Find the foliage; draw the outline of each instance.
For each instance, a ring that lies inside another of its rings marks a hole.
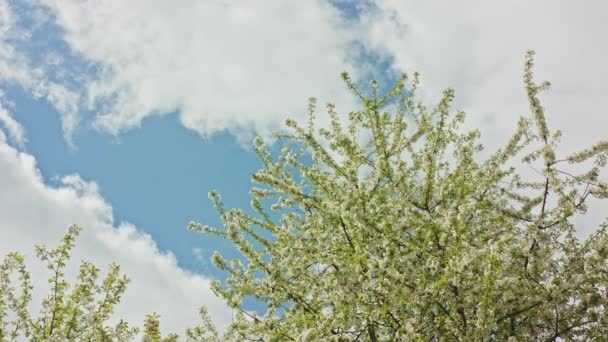
[[[132,327],[122,319],[114,326],[105,325],[126,290],[129,279],[120,272],[120,267],[113,263],[109,265],[109,272],[101,283],[98,283],[99,269],[89,262],[82,261],[76,283],[69,285],[64,272],[76,239],[83,228],[72,224],[68,229],[59,246],[49,251],[43,246],[36,246],[36,253],[39,259],[46,263],[47,267],[51,272],[49,295],[43,300],[40,316],[36,318],[30,315],[33,285],[22,255],[14,252],[7,255],[0,265],[0,341],[28,340],[34,341],[133,341],[140,330],[136,327]],[[200,308],[201,325],[186,330],[185,335],[188,342],[206,342],[219,340],[218,332],[211,322],[206,309]],[[166,342],[179,341],[179,336],[173,333],[162,338],[160,328],[160,316],[154,313],[145,317],[142,337],[143,341]]]
[[[345,126],[331,104],[327,106],[331,124],[329,129],[314,130],[315,100],[310,100],[310,121],[306,128],[288,119],[291,134],[277,136],[287,144],[275,159],[261,138],[255,139],[255,150],[264,166],[252,178],[261,186],[251,189],[253,216],[240,209],[227,209],[216,192],[209,193],[225,226],[219,229],[192,222],[190,229],[229,239],[245,257],[228,261],[217,252],[213,258],[215,265],[229,273],[226,282],[214,282],[213,290],[238,312],[224,339],[229,340],[277,341],[356,340],[374,341],[529,340],[589,340],[608,336],[608,264],[607,223],[603,225],[584,241],[578,238],[571,218],[586,211],[589,198],[608,198],[608,186],[598,178],[608,155],[608,142],[602,142],[580,152],[560,158],[555,154],[560,133],[549,129],[538,95],[550,84],[533,82],[533,52],[527,53],[524,81],[532,115],[520,118],[517,129],[505,147],[480,162],[479,131],[462,132],[464,113],[449,110],[455,92],[448,88],[436,107],[429,109],[415,99],[418,82],[416,74],[409,84],[406,74],[385,96],[378,96],[377,83],[372,81],[372,95],[364,96],[344,72],[345,83],[363,103],[362,110],[351,112]],[[243,309],[243,298],[252,297],[265,304],[268,310],[263,314]],[[520,158],[524,166],[538,167],[537,177],[525,177],[512,164]],[[568,171],[569,165],[588,169],[578,175]]]
[[[198,311],[201,319],[201,325],[186,329],[186,342],[216,342],[220,340],[218,331],[211,321],[206,308],[204,306]],[[161,337],[160,328],[159,315],[155,313],[147,315],[144,324],[144,342],[174,342],[179,341],[179,336],[173,332],[165,337]]]
[[[71,225],[58,248],[49,251],[43,246],[36,246],[36,254],[47,266],[52,275],[48,280],[50,287],[49,295],[43,300],[40,314],[37,318],[30,314],[29,308],[31,304],[33,287],[30,274],[26,268],[23,255],[16,253],[11,253],[6,256],[0,266],[0,340],[4,341],[28,339],[34,341],[128,341],[133,339],[137,331],[122,320],[114,326],[107,326],[106,322],[113,312],[113,308],[120,300],[129,281],[127,277],[120,273],[120,266],[110,263],[108,275],[98,284],[99,269],[89,262],[82,260],[76,282],[70,289],[64,273],[75,239],[81,230],[77,225]],[[12,283],[16,276],[19,282],[16,288]]]

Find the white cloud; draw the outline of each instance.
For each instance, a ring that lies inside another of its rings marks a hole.
[[[114,134],[140,125],[145,117],[179,111],[181,121],[185,126],[205,135],[227,129],[239,136],[245,136],[255,130],[263,134],[282,126],[285,116],[302,117],[306,110],[308,96],[319,96],[322,104],[328,100],[341,104],[351,104],[352,100],[339,77],[341,70],[353,70],[356,53],[351,44],[356,37],[338,11],[326,1],[319,0],[304,2],[269,1],[259,2],[227,1],[105,0],[40,0],[54,11],[59,25],[64,29],[66,42],[79,56],[96,63],[100,69],[98,78],[86,86],[90,103],[98,112],[95,122],[97,127]]]
[[[36,98],[45,98],[60,114],[65,138],[68,143],[72,144],[72,136],[78,124],[78,118],[80,95],[65,85],[52,81],[48,78],[47,71],[44,66],[32,64],[28,54],[18,43],[30,42],[31,34],[26,27],[18,25],[19,15],[15,11],[9,0],[0,0],[0,79],[2,83],[19,86]]]
[[[210,290],[210,280],[202,276],[180,268],[174,255],[168,252],[161,252],[152,238],[129,223],[114,223],[112,208],[100,195],[96,183],[83,181],[78,175],[65,176],[57,186],[50,186],[44,183],[38,170],[33,156],[17,150],[0,140],[0,219],[0,256],[14,250],[26,253],[28,262],[32,265],[36,288],[34,301],[38,303],[48,288],[45,279],[48,275],[41,264],[34,262],[33,246],[37,244],[56,245],[68,226],[74,222],[86,228],[78,239],[72,259],[70,273],[74,274],[80,260],[85,259],[104,267],[112,261],[117,262],[132,280],[123,299],[117,308],[115,317],[124,318],[139,326],[147,313],[157,312],[161,314],[161,324],[164,331],[183,332],[184,328],[198,323],[197,308],[206,304],[215,322],[224,327],[232,317],[230,311]]]
[[[527,48],[537,49],[537,79],[549,79],[555,85],[545,97],[552,127],[565,129],[564,146],[568,152],[600,136],[606,120],[600,103],[607,89],[608,64],[604,63],[608,45],[603,36],[608,27],[603,17],[608,5],[600,0],[577,5],[566,1],[512,1],[497,3],[478,0],[467,0],[463,2],[382,0],[351,3],[363,9],[359,20],[346,18],[327,1],[297,2],[269,1],[254,3],[238,1],[94,0],[38,0],[52,10],[68,44],[75,53],[100,67],[98,77],[84,86],[91,108],[98,114],[95,120],[97,127],[115,134],[140,125],[143,118],[177,111],[184,125],[204,135],[227,129],[243,138],[253,131],[263,134],[281,127],[285,116],[301,118],[305,112],[307,96],[320,96],[320,103],[330,100],[339,104],[338,110],[348,111],[353,101],[337,75],[342,69],[362,73],[370,69],[355,60],[359,55],[352,42],[362,43],[365,48],[392,57],[396,71],[420,71],[426,95],[437,95],[448,85],[456,89],[458,106],[469,111],[471,127],[482,126],[489,147],[496,147],[514,127],[518,116],[528,110],[521,80],[523,56]],[[65,121],[77,123],[78,115],[66,116]]]
[[[363,16],[368,45],[394,58],[393,67],[400,71],[420,71],[426,94],[435,96],[448,86],[456,89],[457,105],[468,111],[472,127],[482,127],[482,135],[489,146],[495,147],[504,142],[516,126],[517,118],[528,111],[522,80],[523,59],[526,49],[536,49],[536,81],[550,80],[554,86],[543,97],[550,126],[564,130],[564,151],[572,151],[607,135],[605,128],[608,122],[603,104],[608,87],[608,64],[604,62],[608,56],[608,40],[604,39],[608,28],[605,14],[608,10],[608,3],[601,1],[587,1],[583,3],[564,1],[511,1],[493,2],[477,0],[450,2],[441,1],[377,0],[375,6],[370,6]]]
[[[337,108],[348,112],[352,99],[337,76],[342,69],[364,72],[369,69],[354,60],[359,55],[352,43],[356,41],[373,51],[382,51],[394,61],[393,67],[400,71],[420,70],[426,93],[435,95],[448,85],[456,88],[458,105],[470,111],[471,126],[483,126],[490,147],[495,147],[514,126],[517,116],[527,110],[521,79],[522,56],[527,48],[537,49],[538,79],[550,79],[555,85],[545,100],[553,128],[568,128],[564,139],[566,150],[572,150],[602,134],[603,114],[600,103],[607,86],[608,65],[604,62],[608,46],[603,34],[608,28],[603,16],[608,7],[604,1],[591,1],[579,6],[567,1],[511,1],[498,4],[476,0],[460,2],[378,0],[367,6],[362,2],[351,2],[363,8],[360,21],[348,20],[326,1],[300,2],[267,1],[262,4],[233,1],[102,0],[31,0],[50,7],[70,49],[85,61],[95,63],[100,73],[92,81],[79,74],[82,89],[76,91],[48,80],[44,66],[29,66],[25,53],[10,43],[15,40],[26,40],[30,31],[15,28],[15,19],[7,0],[0,0],[0,77],[22,85],[38,96],[44,96],[61,112],[64,131],[68,141],[79,122],[79,97],[86,94],[98,127],[114,134],[138,126],[145,117],[178,111],[184,125],[204,135],[227,129],[245,139],[253,130],[263,134],[281,127],[285,116],[303,117],[307,96],[315,95],[342,105]],[[42,14],[40,21],[49,20]]]
[[[14,144],[16,144],[19,148],[23,148],[26,140],[25,132],[24,129],[20,123],[16,121],[4,106],[4,103],[0,103],[0,124],[3,125]],[[4,94],[0,90],[0,102],[5,102]]]

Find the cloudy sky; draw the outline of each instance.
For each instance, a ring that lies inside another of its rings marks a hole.
[[[160,311],[165,329],[180,331],[195,318],[198,306],[206,304],[220,326],[230,321],[230,312],[209,291],[209,280],[224,277],[211,266],[208,258],[215,249],[235,254],[226,243],[186,232],[189,220],[218,225],[218,219],[206,196],[209,190],[218,189],[229,206],[248,208],[249,177],[259,166],[246,146],[255,134],[266,136],[279,128],[286,117],[304,118],[308,96],[335,103],[338,110],[346,113],[358,105],[338,77],[344,69],[363,84],[374,78],[387,84],[402,72],[419,71],[422,76],[423,98],[431,104],[445,87],[456,88],[456,108],[468,111],[468,126],[480,128],[489,151],[504,143],[520,115],[528,110],[520,77],[525,50],[537,50],[537,78],[553,82],[552,90],[543,96],[551,128],[564,130],[562,152],[571,152],[608,135],[605,103],[608,86],[607,2],[601,0],[483,1],[336,0],[332,1],[130,0],[0,0],[0,254],[19,249],[33,259],[33,244],[55,244],[71,222],[86,227],[73,258],[86,258],[101,266],[116,260],[133,281],[117,314],[138,323],[147,312]],[[597,214],[580,227],[590,232],[601,217]]]

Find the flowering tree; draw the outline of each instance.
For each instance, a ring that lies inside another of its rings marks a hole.
[[[0,264],[0,341],[30,340],[37,341],[134,341],[140,329],[122,320],[114,326],[106,325],[126,289],[130,279],[120,273],[120,267],[114,263],[110,264],[108,273],[102,282],[98,284],[99,269],[89,262],[82,261],[76,283],[70,284],[66,278],[64,272],[76,239],[83,228],[72,224],[68,229],[59,246],[49,251],[45,246],[36,246],[36,253],[39,259],[45,262],[51,272],[49,293],[43,301],[40,316],[35,317],[30,313],[33,287],[30,274],[26,267],[23,256],[18,253],[9,253]],[[201,324],[185,331],[186,341],[193,342],[218,341],[218,332],[212,324],[205,308],[200,309]],[[141,336],[144,342],[168,342],[179,341],[179,335],[172,333],[162,338],[160,330],[160,316],[156,313],[146,316]]]
[[[287,143],[277,158],[273,157],[260,137],[253,145],[264,167],[252,177],[261,186],[251,189],[253,216],[242,210],[225,208],[218,194],[210,193],[225,226],[220,229],[194,223],[189,228],[230,240],[245,257],[228,261],[216,252],[213,263],[230,274],[225,282],[213,282],[213,290],[237,311],[233,322],[221,338],[203,307],[200,325],[185,332],[186,341],[252,340],[264,341],[364,340],[368,341],[533,340],[592,340],[608,336],[608,222],[602,225],[584,241],[578,238],[571,218],[586,211],[588,198],[608,198],[608,184],[599,179],[600,168],[605,166],[608,156],[608,141],[600,142],[575,154],[559,157],[555,153],[560,134],[549,129],[537,94],[550,84],[536,84],[532,78],[533,52],[527,54],[524,80],[532,115],[520,118],[516,131],[505,146],[483,161],[474,154],[482,149],[477,131],[461,132],[464,113],[449,111],[454,92],[448,88],[438,105],[430,110],[415,100],[417,74],[408,85],[406,75],[385,96],[379,96],[374,81],[370,98],[363,95],[345,73],[344,82],[363,102],[362,110],[351,113],[345,128],[333,106],[328,104],[331,127],[314,132],[315,101],[310,100],[310,119],[307,128],[288,120],[291,134],[277,136]],[[99,268],[83,261],[76,283],[70,286],[63,273],[80,227],[71,226],[57,249],[36,248],[37,255],[51,270],[49,295],[44,300],[39,318],[29,312],[33,285],[21,254],[9,253],[0,264],[0,340],[67,341],[126,341],[134,339],[139,330],[122,321],[113,327],[106,324],[129,281],[113,263],[106,278],[98,285]],[[177,334],[162,337],[157,313],[144,318],[143,341],[178,341]],[[537,165],[539,176],[529,180],[511,166],[519,157],[524,165]],[[264,315],[243,308],[243,298],[252,297],[267,306]],[[571,164],[587,170],[576,173],[568,168]]]
[[[119,266],[115,264],[109,265],[109,271],[102,283],[98,285],[99,269],[89,262],[82,261],[76,283],[71,288],[65,277],[64,271],[76,238],[82,228],[72,225],[68,230],[59,246],[51,251],[43,246],[36,246],[36,255],[46,264],[52,275],[49,279],[50,289],[48,296],[43,300],[40,316],[34,318],[29,311],[33,288],[30,275],[25,265],[23,256],[18,253],[9,253],[0,265],[0,341],[20,340],[27,339],[34,341],[128,341],[133,339],[138,330],[121,320],[116,326],[107,326],[106,322],[113,312],[113,308],[120,300],[129,281],[127,277],[121,274]],[[13,285],[14,279],[18,279],[18,286]]]
[[[199,309],[199,315],[201,319],[201,324],[192,328],[186,329],[185,333],[186,341],[191,342],[216,342],[220,341],[219,333],[211,321],[205,306]],[[147,316],[144,322],[144,331],[143,342],[175,342],[180,341],[179,335],[172,333],[163,338],[161,335],[160,328],[159,315],[155,313]]]
[[[608,240],[606,223],[585,240],[578,239],[571,218],[586,211],[588,198],[608,198],[608,185],[598,178],[608,155],[608,140],[569,156],[555,155],[560,132],[550,130],[537,94],[550,86],[533,82],[533,52],[527,53],[524,81],[532,115],[520,118],[516,131],[505,146],[481,162],[475,153],[481,150],[478,131],[463,132],[460,127],[466,115],[449,110],[455,92],[446,89],[439,104],[430,110],[415,100],[418,77],[403,77],[387,95],[379,96],[375,81],[369,97],[363,95],[345,72],[342,78],[363,104],[362,110],[351,112],[345,125],[330,104],[327,108],[331,122],[329,129],[313,130],[315,100],[310,101],[310,124],[305,128],[288,119],[291,134],[277,136],[287,142],[279,156],[274,159],[261,138],[255,139],[255,150],[264,166],[252,178],[261,186],[251,189],[253,214],[225,207],[217,193],[209,194],[220,213],[224,228],[215,228],[192,222],[190,229],[229,239],[245,257],[227,261],[217,252],[212,261],[229,274],[226,282],[214,282],[213,290],[238,312],[224,339],[231,340],[277,341],[358,340],[366,341],[537,340],[587,340],[608,336]],[[539,175],[528,180],[510,166],[520,158],[524,165],[537,166]],[[243,298],[252,297],[267,306],[264,314],[243,309]],[[575,163],[587,170],[574,174],[567,168]]]

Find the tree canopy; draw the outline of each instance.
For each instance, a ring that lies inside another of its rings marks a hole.
[[[454,91],[447,88],[438,104],[429,109],[416,98],[418,75],[403,75],[392,89],[381,96],[377,82],[372,80],[370,95],[364,95],[346,73],[341,74],[347,86],[361,100],[361,109],[349,113],[346,121],[328,104],[329,127],[315,129],[316,100],[310,99],[308,125],[287,120],[288,133],[276,135],[284,149],[274,156],[262,138],[255,138],[254,149],[263,167],[251,177],[257,185],[251,189],[251,210],[226,208],[216,191],[209,194],[223,222],[219,228],[191,222],[189,229],[230,240],[243,256],[229,261],[216,251],[212,262],[227,273],[227,280],[213,282],[211,289],[234,309],[234,321],[221,336],[211,322],[204,307],[201,311],[202,324],[185,332],[187,341],[467,341],[590,340],[608,337],[608,223],[601,224],[586,240],[579,237],[572,218],[586,213],[589,198],[608,198],[608,184],[599,178],[608,157],[608,141],[602,141],[571,155],[557,155],[560,132],[550,129],[538,94],[549,87],[547,81],[539,84],[533,80],[533,52],[527,53],[523,80],[531,113],[520,118],[515,131],[504,147],[483,158],[478,130],[464,131],[465,113],[451,110]],[[69,286],[63,271],[80,228],[73,225],[55,250],[37,247],[37,255],[51,270],[50,293],[44,301],[40,317],[34,318],[28,310],[33,288],[21,254],[10,253],[0,266],[0,339],[120,341],[133,339],[139,330],[121,320],[115,327],[106,324],[129,281],[113,263],[106,278],[98,285],[99,268],[83,261],[76,284]],[[157,313],[145,317],[143,336],[145,341],[178,341],[177,334],[161,337]],[[242,300],[252,298],[264,305],[263,313],[246,309]],[[521,174],[519,164],[536,171],[533,175]]]
[[[8,253],[0,264],[0,341],[85,341],[89,342],[114,341],[134,341],[139,334],[144,342],[172,342],[179,341],[179,335],[172,333],[162,337],[160,327],[160,316],[156,313],[149,314],[144,318],[142,331],[137,325],[132,325],[121,319],[114,326],[108,323],[127,288],[130,280],[120,272],[120,267],[113,262],[109,265],[107,274],[101,283],[98,282],[100,269],[88,261],[82,260],[76,281],[70,284],[65,273],[76,239],[82,230],[78,225],[71,225],[58,246],[50,251],[44,246],[36,246],[36,256],[45,263],[51,274],[48,280],[49,292],[42,302],[39,316],[30,313],[33,287],[30,273],[27,269],[24,256],[16,252]],[[218,341],[219,336],[217,329],[211,322],[205,307],[199,310],[201,320],[200,324],[185,331],[185,340],[191,342]]]
[[[50,286],[49,293],[42,303],[40,314],[37,318],[29,312],[33,287],[30,274],[25,266],[24,257],[18,253],[9,253],[0,265],[0,341],[6,341],[26,338],[33,341],[127,341],[132,339],[138,330],[122,320],[113,327],[106,324],[113,312],[114,306],[119,303],[129,281],[127,277],[120,273],[120,267],[115,264],[110,264],[108,273],[102,282],[98,283],[100,269],[89,262],[82,260],[76,282],[70,286],[65,276],[65,269],[76,238],[81,231],[80,227],[74,225],[69,227],[59,246],[52,250],[42,246],[36,246],[36,256],[46,264],[52,276],[47,280]],[[14,274],[18,277],[18,287],[13,286]]]
[[[255,139],[254,148],[264,166],[251,178],[260,185],[251,190],[253,215],[241,209],[227,209],[216,192],[209,194],[223,220],[222,229],[193,223],[191,229],[226,238],[236,246],[245,258],[227,261],[217,252],[212,261],[228,273],[227,281],[213,283],[213,290],[238,312],[226,335],[226,339],[261,341],[358,340],[362,341],[543,340],[587,340],[608,336],[608,242],[604,223],[585,240],[578,238],[571,218],[587,211],[587,199],[608,197],[608,185],[599,179],[600,168],[606,165],[608,141],[603,141],[572,155],[558,156],[556,150],[561,132],[550,129],[538,95],[550,85],[533,81],[533,52],[526,54],[524,81],[531,114],[521,117],[509,143],[485,159],[480,157],[479,131],[463,131],[464,112],[449,109],[455,92],[447,88],[438,104],[430,109],[415,99],[419,76],[403,76],[387,94],[379,96],[377,82],[371,81],[371,96],[365,96],[345,72],[342,76],[349,88],[361,101],[362,109],[350,113],[345,123],[329,103],[330,128],[314,129],[315,100],[310,101],[310,121],[306,127],[288,119],[289,134],[276,135],[285,143],[282,152],[274,158],[261,138]],[[242,299],[252,297],[268,308],[263,314],[244,309]],[[514,161],[538,170],[531,178],[520,173]],[[575,174],[568,171],[571,164],[586,170]]]

